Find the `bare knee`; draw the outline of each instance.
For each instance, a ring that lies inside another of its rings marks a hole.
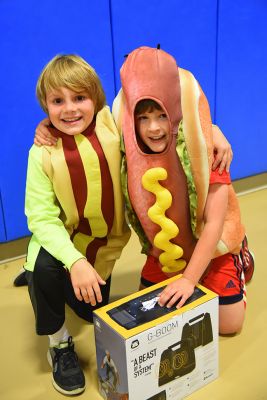
[[[228,305],[220,305],[219,308],[219,333],[222,334],[234,334],[239,333],[241,332],[245,316],[245,308],[243,300],[240,302]]]
[[[242,329],[243,323],[243,321],[220,321],[219,324],[219,334],[224,335],[234,335],[240,333]]]

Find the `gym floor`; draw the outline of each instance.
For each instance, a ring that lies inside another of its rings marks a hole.
[[[253,192],[244,194],[239,196],[243,222],[246,228],[250,249],[254,252],[256,261],[256,270],[252,281],[247,288],[247,294],[248,302],[246,319],[242,333],[236,336],[219,338],[219,356],[220,374],[218,379],[189,396],[189,400],[203,400],[209,398],[216,400],[224,400],[228,398],[235,400],[267,400],[266,362],[267,356],[266,334],[267,330],[267,298],[266,293],[267,271],[265,257],[265,250],[267,234],[267,188]],[[39,337],[35,334],[34,325],[34,318],[26,287],[15,288],[12,284],[15,276],[23,264],[24,257],[11,262],[1,263],[0,268],[0,297],[1,339],[0,344],[1,370],[0,398],[4,400],[61,400],[65,397],[54,389],[51,383],[51,371],[46,359],[46,355],[48,342],[47,337]],[[85,373],[87,384],[86,390],[78,399],[102,400],[98,390],[93,327],[77,317],[71,310],[66,309],[66,319],[69,330],[74,337],[76,349]],[[140,270],[144,260],[144,256],[140,254],[140,247],[137,237],[133,234],[114,270],[111,293],[112,301],[134,292],[138,286]]]

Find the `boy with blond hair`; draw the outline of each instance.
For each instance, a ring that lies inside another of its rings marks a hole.
[[[109,109],[105,104],[105,97],[100,80],[92,67],[80,57],[73,55],[57,55],[45,66],[38,80],[36,92],[39,102],[51,121],[49,128],[50,134],[57,139],[57,144],[53,147],[33,145],[29,153],[25,208],[29,229],[33,234],[29,246],[25,266],[30,296],[36,319],[36,333],[49,336],[48,358],[53,366],[53,386],[62,393],[69,395],[80,394],[85,388],[85,378],[74,349],[74,344],[65,323],[65,306],[66,302],[82,319],[92,322],[92,313],[94,309],[108,303],[112,268],[129,238],[129,230],[124,219],[124,209],[120,181],[120,139]]]

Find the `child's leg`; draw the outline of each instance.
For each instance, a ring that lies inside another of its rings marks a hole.
[[[229,331],[236,332],[240,332],[244,321],[245,316],[246,300],[246,290],[244,284],[244,279],[246,284],[251,281],[254,271],[254,259],[250,251],[249,251],[247,238],[245,237],[242,243],[242,247],[239,255],[239,259],[236,259],[236,264],[241,264],[244,275],[241,272],[240,280],[240,284],[243,289],[244,296],[242,300],[236,303],[232,304],[224,305],[220,305],[219,319],[220,333],[222,334],[226,333],[226,335]]]
[[[246,291],[245,287],[244,268],[240,255],[234,255],[229,253],[217,258],[212,261],[207,272],[201,281],[202,284],[219,295],[219,332],[222,334],[233,334],[238,333],[241,331],[244,320],[245,314]]]
[[[75,295],[71,282],[69,272],[64,268],[63,264],[48,253],[45,249],[41,248],[35,263],[35,267],[33,272],[26,271],[27,277],[29,284],[29,291],[36,318],[36,330],[38,335],[51,335],[57,332],[62,326],[65,320],[65,302],[75,311],[75,313],[79,316],[89,322],[93,322],[93,310],[107,304],[109,300],[111,278],[106,280],[106,285],[100,286],[103,300],[95,306],[78,300]]]
[[[65,318],[65,289],[66,271],[62,263],[49,254],[47,251],[41,248],[37,257],[34,270],[33,272],[27,272],[28,287],[36,319],[36,330],[38,335],[49,335],[50,345],[48,352],[48,360],[53,368],[52,377],[53,386],[61,393],[69,395],[74,395],[83,392],[85,388],[85,380],[83,372],[79,364],[78,358],[74,350],[74,345],[64,324]]]
[[[219,305],[219,330],[220,334],[233,334],[238,333],[241,331],[245,316],[245,304],[243,300],[236,303],[227,305]]]
[[[48,335],[49,339],[49,346],[52,347],[57,346],[61,343],[67,342],[70,335],[66,326],[65,323],[64,323],[60,329],[58,331],[51,335]]]
[[[41,248],[38,255],[35,263],[35,267],[33,272],[26,271],[28,283],[28,288],[36,320],[36,333],[39,335],[51,335],[58,331],[62,326],[65,320],[65,306],[64,283],[66,277],[66,273],[62,263],[49,254],[45,249]]]
[[[202,284],[219,295],[219,332],[222,334],[233,334],[241,331],[245,315],[245,287],[244,276],[245,266],[243,260],[245,258],[240,255],[233,255],[229,253],[212,261],[211,266],[201,282]],[[143,289],[163,280],[168,278],[160,271],[159,261],[155,258],[149,255],[141,274],[141,280],[139,290]],[[244,245],[241,250],[243,256]]]

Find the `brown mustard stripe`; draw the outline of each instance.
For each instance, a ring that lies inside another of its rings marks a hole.
[[[86,134],[86,135],[92,146],[98,156],[99,160],[101,176],[102,190],[101,207],[104,218],[108,228],[108,234],[111,230],[113,225],[114,215],[114,198],[113,185],[110,172],[109,167],[102,148],[100,143],[96,135],[90,133]]]
[[[74,137],[65,135],[62,138],[62,145],[66,161],[69,171],[75,200],[79,216],[79,224],[77,228],[73,233],[71,238],[73,239],[75,233],[80,232],[85,233],[83,234],[91,235],[91,230],[90,225],[88,219],[84,219],[84,209],[86,204],[87,198],[87,184],[85,172],[83,163],[76,144]]]
[[[105,246],[106,246],[107,242],[107,237],[103,237],[105,238],[96,238],[87,246],[86,253],[86,257],[89,262],[94,266],[95,261],[97,252],[100,247]]]

